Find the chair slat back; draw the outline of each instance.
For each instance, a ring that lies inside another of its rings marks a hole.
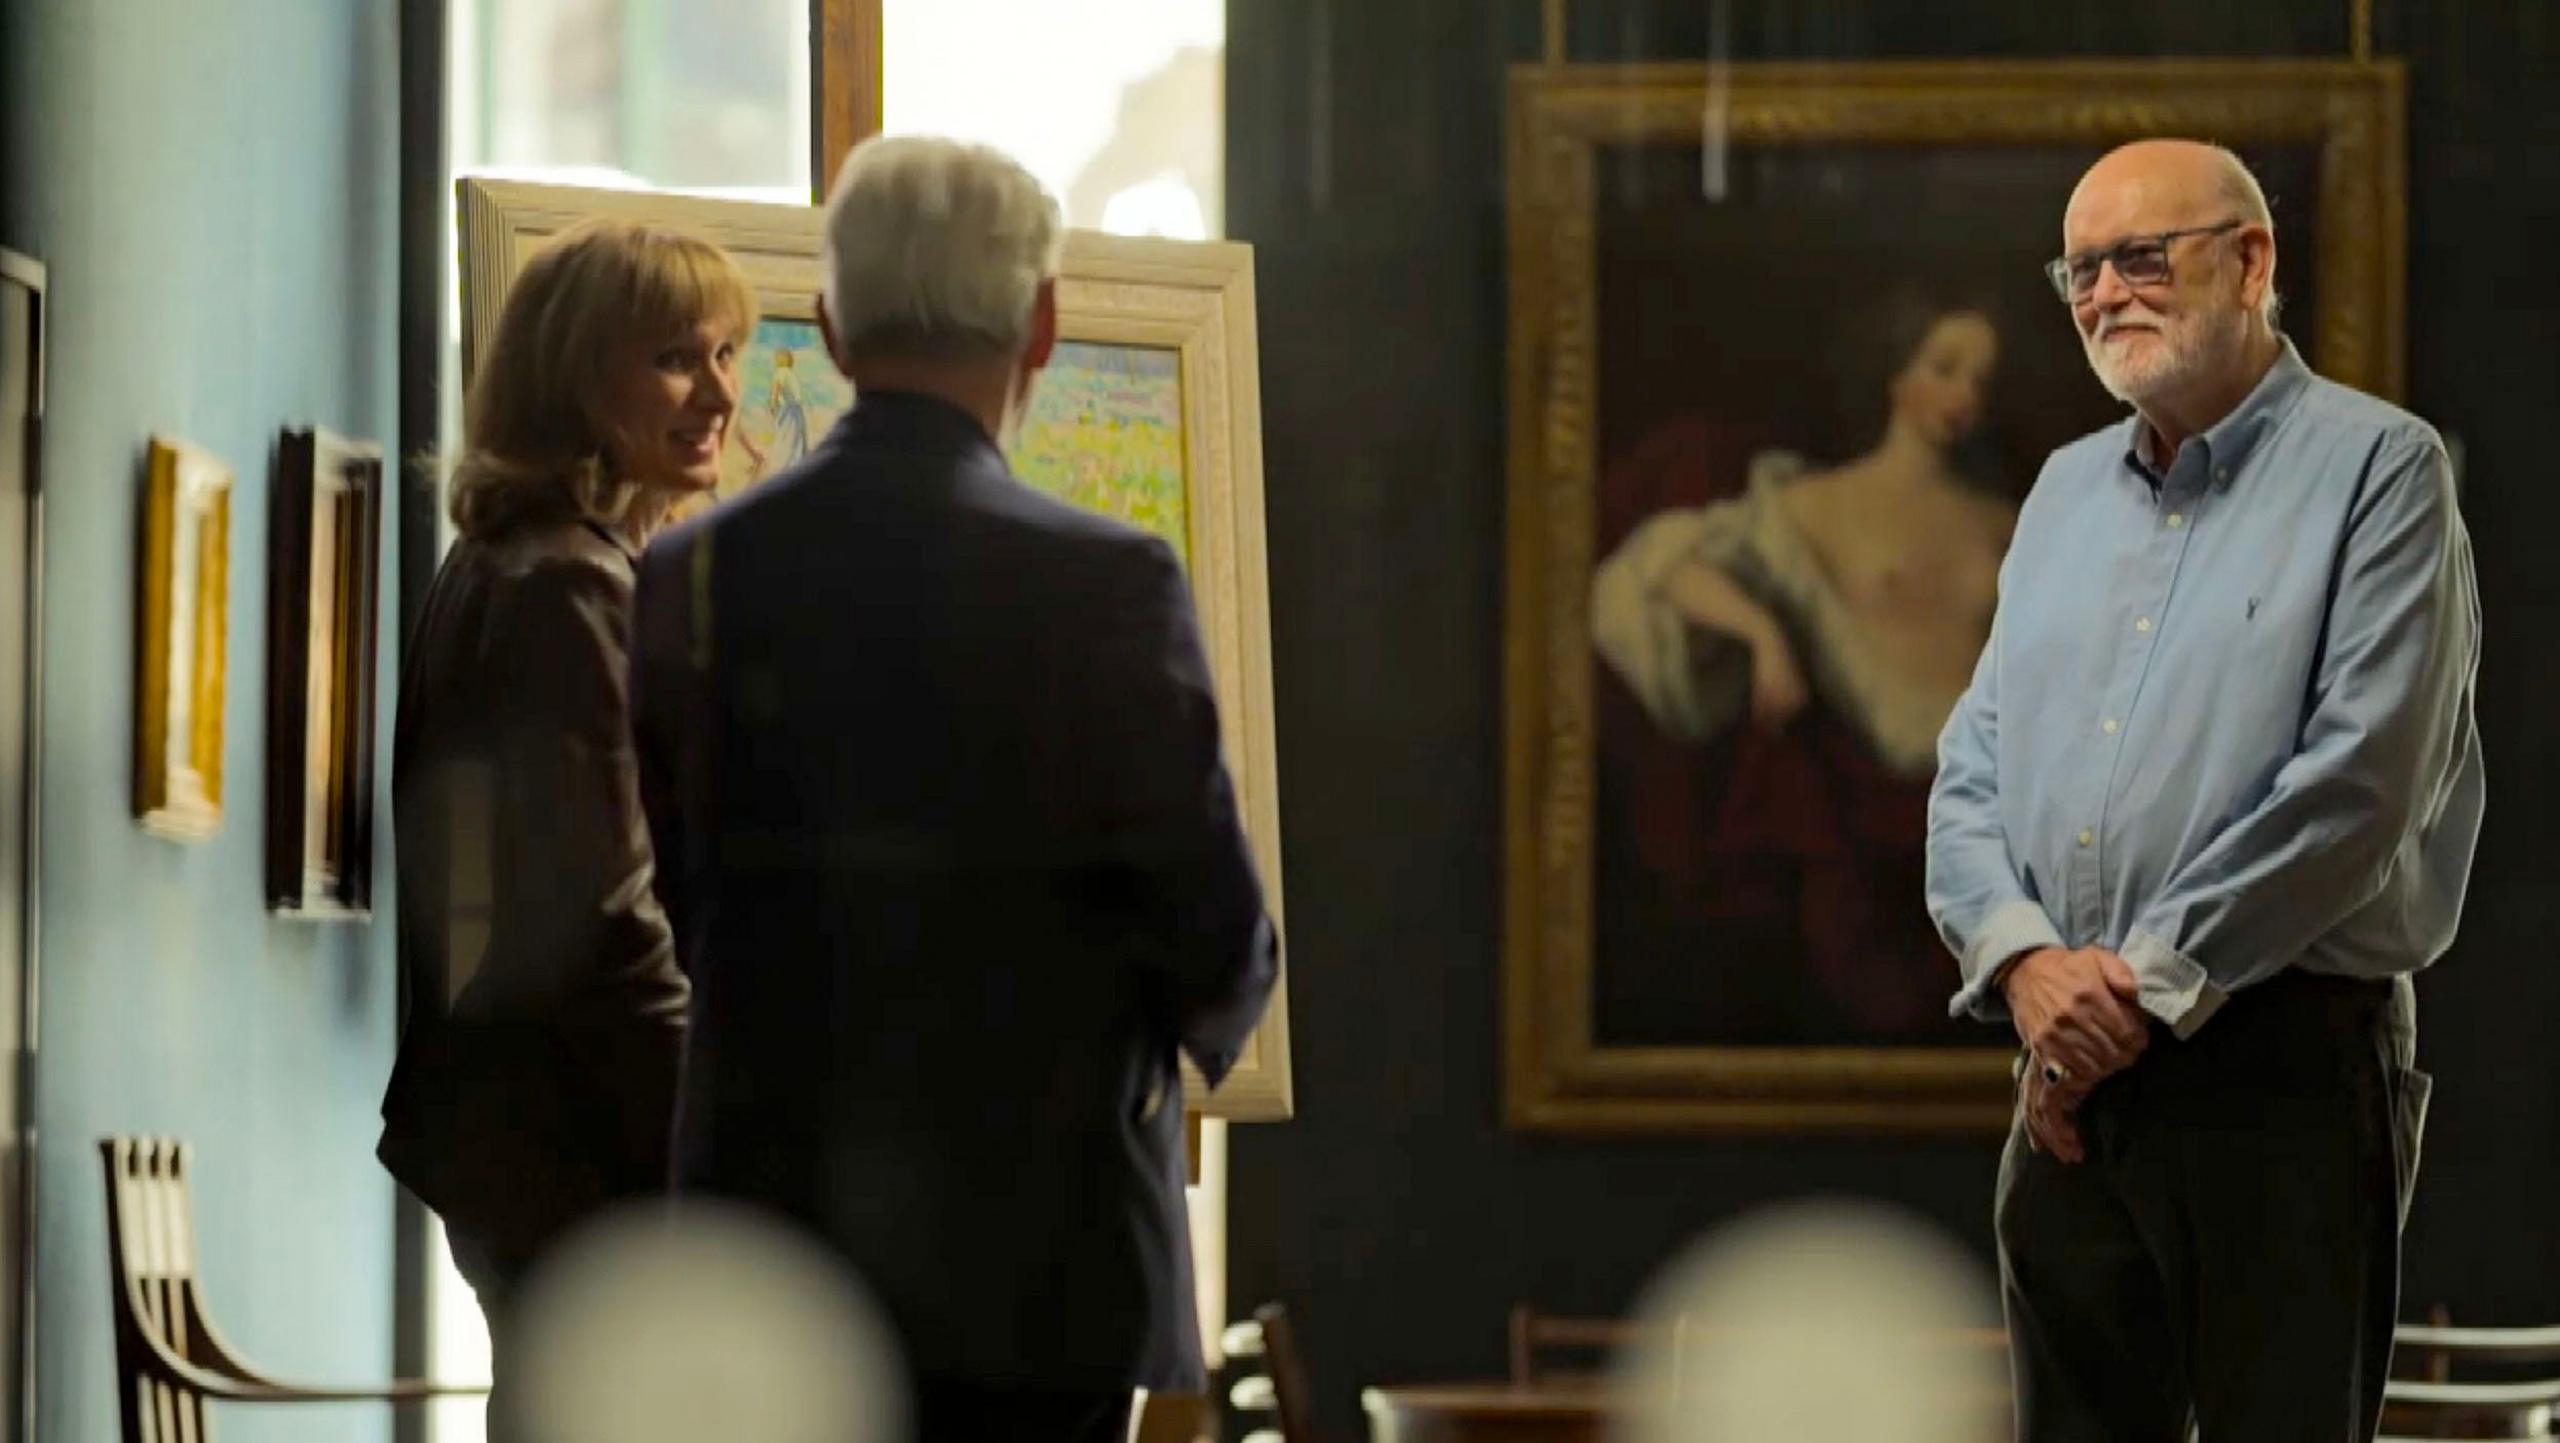
[[[165,1375],[148,1344],[155,1339],[182,1360],[196,1358],[195,1254],[188,1184],[189,1148],[172,1138],[114,1137],[100,1141],[106,1180],[108,1237],[124,1443],[211,1443],[210,1417],[202,1396]]]
[[[1524,1387],[1567,1379],[1594,1380],[1604,1372],[1612,1356],[1657,1335],[1643,1325],[1625,1319],[1560,1316],[1539,1311],[1528,1303],[1514,1306],[1510,1318],[1509,1357],[1511,1382]],[[1585,1366],[1579,1369],[1561,1369],[1550,1364],[1549,1353],[1568,1350],[1583,1355]]]
[[[2478,1328],[2453,1326],[2440,1306],[2425,1325],[2402,1324],[2396,1331],[2394,1376],[2386,1381],[2383,1432],[2394,1439],[2454,1439],[2554,1440],[2556,1407],[2560,1407],[2560,1327]]]
[[[1314,1405],[1305,1361],[1292,1319],[1283,1304],[1271,1301],[1256,1309],[1255,1318],[1261,1327],[1268,1375],[1272,1384],[1276,1416],[1284,1443],[1315,1443]]]
[[[1228,1405],[1252,1422],[1267,1414],[1271,1427],[1255,1427],[1245,1437],[1245,1443],[1314,1443],[1317,1437],[1312,1396],[1306,1365],[1292,1320],[1283,1304],[1272,1302],[1258,1306],[1252,1319],[1231,1325],[1222,1336],[1221,1351],[1232,1371],[1226,1386]]]

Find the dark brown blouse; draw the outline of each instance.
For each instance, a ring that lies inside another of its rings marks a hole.
[[[396,725],[393,792],[404,1025],[378,1154],[393,1173],[501,1266],[523,1267],[562,1230],[611,1201],[661,1188],[688,994],[655,894],[649,836],[639,800],[629,733],[626,683],[634,556],[611,532],[584,522],[555,519],[456,543],[443,562],[406,653]]]

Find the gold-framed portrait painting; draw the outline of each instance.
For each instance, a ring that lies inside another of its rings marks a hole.
[[[224,461],[200,447],[166,437],[152,437],[147,450],[140,587],[134,813],[146,831],[172,840],[197,842],[215,834],[223,815],[232,470]]]
[[[1508,97],[1509,540],[1506,567],[1505,1095],[1510,1125],[1538,1132],[1992,1132],[2007,1124],[2012,1037],[1944,1014],[1958,974],[1923,909],[1925,807],[1938,733],[1986,638],[2011,519],[2047,453],[2124,415],[2090,373],[2068,313],[2043,274],[2078,176],[2115,143],[2155,134],[2226,142],[2263,180],[2276,220],[2284,327],[2321,373],[2388,398],[2401,387],[2405,119],[2401,70],[2390,64],[2278,61],[1531,66],[1514,70]]]
[[[1123,237],[1070,231],[1058,284],[1060,343],[1037,385],[1008,457],[1024,483],[1158,534],[1184,560],[1216,685],[1226,756],[1275,922],[1282,900],[1252,254],[1245,244]],[[740,361],[740,408],[724,446],[722,494],[735,494],[802,457],[852,403],[851,387],[829,359],[815,320],[821,284],[818,212],[806,207],[465,178],[459,182],[467,369],[494,325],[509,282],[533,251],[568,224],[598,214],[672,227],[715,240],[734,255],[757,291],[762,317]],[[1281,1120],[1293,1111],[1286,976],[1240,1061],[1214,1094],[1185,1063],[1193,1110],[1229,1120]]]

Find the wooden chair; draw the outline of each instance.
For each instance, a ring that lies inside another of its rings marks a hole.
[[[206,1314],[197,1275],[188,1145],[166,1138],[112,1137],[100,1141],[106,1186],[108,1239],[123,1443],[207,1443],[213,1437],[207,1400],[246,1403],[417,1402],[440,1396],[486,1394],[487,1388],[404,1381],[364,1388],[319,1388],[283,1383],[247,1365],[223,1340]]]
[[[1532,1387],[1563,1382],[1596,1382],[1605,1370],[1609,1354],[1645,1341],[1649,1332],[1643,1325],[1623,1319],[1562,1316],[1544,1313],[1528,1303],[1515,1304],[1509,1319],[1510,1380],[1515,1386]],[[1584,1356],[1585,1367],[1557,1368],[1545,1365],[1547,1354],[1567,1351]]]
[[[1603,1376],[1610,1354],[1652,1339],[1657,1333],[1632,1320],[1562,1316],[1542,1313],[1524,1302],[1511,1309],[1509,1332],[1510,1380],[1519,1387],[1561,1382],[1594,1382]],[[1984,1354],[2006,1361],[2008,1336],[2003,1328],[1950,1329],[1930,1336],[1931,1346],[1942,1346],[1957,1355]],[[1669,1340],[1675,1348],[1736,1336],[1733,1328],[1694,1328],[1683,1318]],[[1544,1364],[1544,1355],[1562,1349],[1593,1356],[1586,1359],[1597,1366],[1562,1370]]]
[[[1238,1378],[1229,1390],[1229,1402],[1240,1414],[1272,1414],[1277,1429],[1259,1429],[1248,1435],[1244,1443],[1316,1443],[1312,1396],[1293,1324],[1282,1304],[1274,1302],[1257,1307],[1253,1320],[1232,1325],[1222,1336],[1222,1349],[1231,1360],[1259,1360],[1259,1370]]]
[[[1607,1372],[1619,1354],[1643,1344],[1667,1344],[1670,1356],[1666,1382],[1675,1403],[1696,1381],[1689,1367],[1693,1349],[1740,1337],[1743,1332],[1731,1326],[1708,1328],[1682,1317],[1675,1320],[1666,1336],[1660,1328],[1622,1319],[1579,1318],[1542,1314],[1529,1304],[1517,1304],[1510,1317],[1510,1384],[1515,1390],[1552,1394],[1559,1389],[1599,1389],[1607,1386]],[[1932,1349],[1944,1349],[1951,1360],[1988,1362],[2000,1381],[1979,1392],[1969,1390],[1949,1395],[1955,1407],[1981,1411],[1998,1424],[1994,1431],[2005,1436],[2010,1405],[2007,1334],[2003,1328],[1978,1327],[1935,1331],[1925,1339]],[[1569,1350],[1584,1354],[1586,1366],[1575,1369],[1554,1368],[1543,1361],[1547,1352]]]
[[[1218,1443],[1213,1414],[1206,1395],[1195,1393],[1176,1393],[1147,1390],[1141,1392],[1128,1435],[1127,1443]]]
[[[2428,1324],[2403,1324],[2396,1330],[2394,1376],[2386,1381],[2382,1440],[2437,1439],[2554,1440],[2555,1409],[2560,1409],[2560,1327],[2480,1328],[2450,1326],[2439,1307]]]

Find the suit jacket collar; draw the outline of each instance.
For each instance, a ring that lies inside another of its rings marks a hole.
[[[975,416],[951,402],[924,393],[875,389],[858,394],[853,405],[836,424],[829,443],[877,444],[884,443],[963,453],[980,449],[1001,462],[1001,452]]]

